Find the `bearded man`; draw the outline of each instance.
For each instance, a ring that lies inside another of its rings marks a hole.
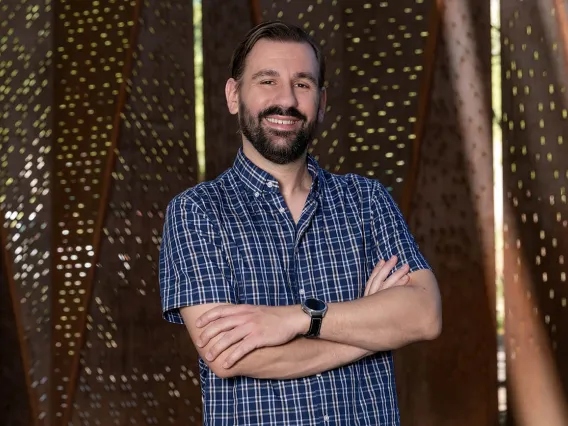
[[[441,305],[438,284],[426,260],[420,252],[396,204],[379,181],[352,174],[340,176],[324,171],[308,151],[326,107],[325,60],[316,42],[300,28],[277,21],[264,23],[252,29],[235,50],[225,91],[229,112],[238,116],[242,143],[232,167],[214,180],[199,184],[176,196],[168,205],[160,254],[160,284],[163,315],[169,321],[185,325],[198,352],[203,403],[204,425],[396,425],[400,424],[391,351],[413,342],[437,338],[441,331]]]

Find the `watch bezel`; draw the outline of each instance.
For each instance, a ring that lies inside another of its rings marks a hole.
[[[313,317],[318,317],[323,318],[327,312],[328,307],[326,303],[320,299],[314,298],[306,298],[302,304],[302,308],[304,312]],[[311,302],[315,302],[323,307],[320,309],[314,309],[307,305]]]

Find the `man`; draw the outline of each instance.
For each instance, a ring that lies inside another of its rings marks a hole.
[[[395,203],[380,182],[355,175],[336,176],[320,168],[306,151],[323,117],[327,98],[324,86],[325,61],[316,43],[300,29],[280,22],[268,22],[251,30],[235,51],[231,66],[232,75],[225,86],[229,113],[237,114],[243,142],[233,166],[214,181],[202,183],[175,197],[168,206],[160,256],[160,284],[164,316],[169,321],[185,324],[200,356],[199,362],[205,425],[399,425],[399,421],[391,351],[412,342],[436,338],[441,330],[441,305],[437,282],[417,247]]]

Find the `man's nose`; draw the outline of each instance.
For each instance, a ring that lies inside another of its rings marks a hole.
[[[279,89],[274,100],[274,104],[280,105],[285,108],[296,107],[298,106],[298,100],[296,94],[294,90],[294,86],[284,85],[280,85]]]

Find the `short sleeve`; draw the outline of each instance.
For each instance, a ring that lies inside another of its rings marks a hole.
[[[174,323],[183,324],[183,319],[179,311],[180,307],[212,303],[235,303],[234,285],[230,268],[223,251],[221,238],[211,221],[191,199],[178,196],[169,203],[166,214],[160,251],[159,264],[159,280],[163,317],[167,320]]]
[[[423,269],[432,270],[420,251],[398,206],[383,185],[379,184],[373,196],[372,218],[372,233],[378,259],[382,259],[387,260],[395,254],[398,258],[397,269],[403,265],[408,263],[411,273]]]

